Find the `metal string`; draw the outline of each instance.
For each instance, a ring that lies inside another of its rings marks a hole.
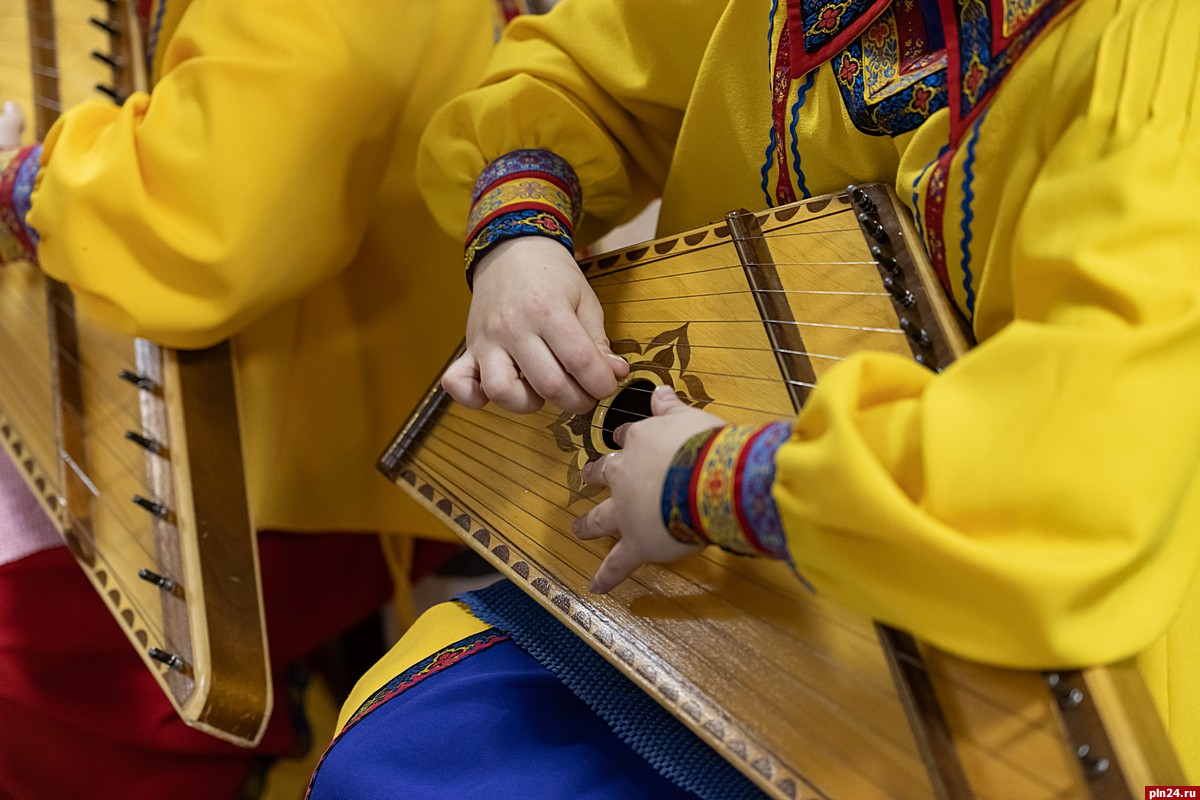
[[[74,533],[86,539],[93,553],[107,568],[110,579],[121,588],[126,601],[137,611],[151,634],[174,652],[180,651],[179,643],[171,638],[156,622],[161,614],[149,612],[139,601],[137,592],[129,587],[143,588],[126,579],[112,563],[70,508],[63,502],[62,507]],[[157,555],[149,553],[145,542],[127,525],[135,511],[134,505],[115,507],[107,494],[92,492],[95,500],[119,521],[151,566],[159,567]],[[135,476],[134,483],[153,499],[159,499],[143,484],[147,466],[143,463],[129,470],[129,460],[115,450],[105,438],[99,442],[118,464],[126,467],[126,476]],[[121,412],[134,423],[124,427],[128,430],[141,431],[141,422],[117,403],[105,407],[103,415],[93,418],[92,426],[102,427],[117,419],[116,415]],[[46,418],[46,412],[31,413],[26,405],[26,419],[37,428],[39,434],[57,443],[57,433]],[[75,356],[60,346],[58,354],[83,375],[98,376],[94,367],[80,362]],[[41,372],[44,358],[33,355],[24,337],[11,336],[28,362]],[[32,74],[57,81],[60,76],[59,70],[34,61],[26,67]],[[36,92],[33,104],[60,114],[63,107],[59,101]],[[31,49],[56,53],[56,42],[52,39],[29,36]],[[40,314],[30,308],[23,297],[19,301],[34,322],[35,329],[46,330]],[[99,346],[117,355],[120,360],[128,361],[130,355],[108,342],[102,342]],[[29,14],[31,20],[57,22],[53,16],[44,12]],[[60,398],[67,409],[81,418],[86,418],[70,401]],[[58,305],[58,311],[74,319],[74,312],[55,301],[47,306]],[[94,446],[100,437],[88,437],[88,446]],[[47,363],[44,368],[49,384],[51,371]],[[146,524],[153,530],[153,522],[147,515]],[[138,446],[130,443],[130,454]],[[183,576],[170,576],[178,582]],[[60,450],[59,458],[66,457]]]
[[[742,272],[745,266],[865,266],[877,268],[877,263],[873,261],[827,261],[816,260],[800,262],[775,262],[771,263],[753,262],[731,264],[692,270],[655,275],[639,278],[631,278],[621,281],[603,281],[609,277],[622,271],[605,272],[599,275],[590,283],[593,288],[603,288],[659,280],[667,280],[682,277],[715,272],[734,271]],[[644,260],[629,267],[646,264]]]
[[[517,533],[528,528],[528,524],[517,523],[502,510],[470,489],[463,486],[462,481],[434,464],[433,459],[444,462],[453,470],[478,482],[480,486],[486,486],[504,503],[505,490],[489,485],[488,481],[474,475],[467,465],[474,464],[489,479],[499,478],[510,482],[522,492],[534,494],[559,511],[566,511],[515,477],[511,471],[501,473],[488,463],[434,432],[428,440],[430,444],[411,463],[441,484],[455,487],[455,494],[474,511],[481,511],[510,530]],[[809,690],[805,696],[809,701],[820,704],[855,728],[871,732],[866,720],[859,715],[851,714],[849,709],[800,672],[784,663],[769,664]],[[873,693],[885,691],[859,672],[847,670],[827,652],[806,641],[796,641],[797,646],[803,649],[809,656],[841,671],[852,682]],[[584,551],[591,559],[603,556],[591,548],[590,543],[567,534],[566,524],[555,524],[525,507],[509,506],[509,510],[518,510],[539,525],[564,535],[558,541],[569,540],[576,551]],[[835,617],[823,616],[826,620],[862,640],[874,641],[860,630]],[[579,570],[565,551],[560,551],[559,560],[585,581],[589,576]],[[517,466],[523,466],[520,462],[485,444],[482,449],[501,460]],[[482,445],[477,439],[445,427],[443,431],[468,441],[466,446],[478,449]],[[692,579],[663,567],[676,579],[701,589]],[[894,748],[896,743],[886,733],[876,733],[879,742]],[[653,592],[654,586],[643,581],[635,574],[630,580]],[[568,491],[570,487],[546,477],[549,484]],[[530,539],[536,547],[541,547],[540,542]],[[727,598],[733,608],[738,607]]]

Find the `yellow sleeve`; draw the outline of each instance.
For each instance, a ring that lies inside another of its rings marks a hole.
[[[1177,613],[1200,564],[1200,225],[1194,198],[1200,196],[1200,8],[1180,1],[1173,15],[1145,15],[1123,41],[1107,40],[1099,54],[1087,112],[1049,144],[1043,168],[1022,206],[1010,262],[987,267],[1010,270],[1016,319],[937,377],[899,358],[863,354],[828,371],[778,455],[775,490],[796,567],[820,592],[967,657],[1019,667],[1098,663],[1133,655],[1161,636]]]
[[[120,108],[93,101],[67,112],[48,135],[28,222],[40,233],[39,259],[45,271],[73,287],[80,305],[105,325],[176,347],[203,347],[232,335],[272,307],[302,295],[349,264],[354,255],[382,180],[399,118],[421,65],[422,48],[399,46],[404,39],[421,42],[432,16],[425,2],[395,2],[366,6],[329,0],[272,0],[252,3],[193,0],[162,55],[162,76],[150,94],[135,94]]]
[[[709,39],[727,0],[617,0],[597,3],[563,3],[544,15],[519,18],[507,27],[479,88],[450,103],[434,118],[423,139],[417,178],[439,224],[453,236],[465,236],[473,183],[487,165],[500,156],[521,149],[547,149],[568,161],[583,186],[583,212],[576,238],[590,242],[658,196],[666,176],[686,106]]]

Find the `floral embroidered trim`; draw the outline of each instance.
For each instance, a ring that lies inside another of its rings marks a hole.
[[[740,455],[735,492],[734,505],[742,530],[754,538],[761,551],[779,559],[791,561],[786,539],[778,509],[772,494],[776,472],[776,455],[781,446],[791,438],[792,422],[781,421],[761,427],[747,442]]]
[[[949,88],[949,103],[951,111],[951,143],[958,145],[975,119],[989,103],[992,96],[1009,72],[1039,36],[1078,5],[1078,0],[960,0],[953,5],[957,26],[957,36],[947,40],[952,78]]]
[[[556,239],[573,252],[573,232],[582,211],[582,192],[576,173],[564,159],[547,150],[526,149],[514,151],[498,158],[484,169],[474,186],[472,207],[469,217],[465,259],[470,283],[474,264],[488,248],[504,240],[526,235],[541,235]]]
[[[444,670],[470,656],[505,641],[509,641],[510,636],[494,628],[489,628],[452,644],[417,663],[395,677],[365,700],[336,735],[319,760],[305,794],[305,800],[309,798],[324,761],[332,751],[334,744],[363,719],[385,703],[433,675]]]
[[[42,148],[40,144],[14,149],[0,150],[0,263],[23,259],[32,260],[36,255],[38,240],[37,232],[25,222],[31,203],[31,195],[40,166],[40,159]]]
[[[343,734],[380,706],[436,673],[440,672],[472,655],[509,639],[508,635],[491,627],[448,646],[419,662],[392,679],[366,699],[346,723],[339,735]]]
[[[668,469],[661,498],[661,514],[663,522],[671,536],[684,544],[707,544],[712,543],[693,522],[690,499],[692,479],[697,463],[720,428],[715,428],[694,435],[678,449]]]
[[[565,227],[557,215],[534,209],[528,209],[506,213],[494,218],[469,242],[465,251],[468,286],[473,285],[474,268],[479,258],[494,245],[506,240],[523,236],[536,235],[551,238],[557,241],[573,253],[574,247],[570,229]]]
[[[866,31],[832,59],[831,66],[848,113],[856,128],[867,134],[893,136],[913,130],[948,103],[945,52],[921,52],[916,43],[906,42],[907,48],[901,44],[900,31],[920,30],[923,48],[928,42],[920,12],[911,9],[898,13],[889,8],[875,20]]]
[[[775,159],[778,166],[778,174],[774,200],[780,205],[795,202],[797,198],[792,187],[786,152],[787,133],[786,126],[786,114],[792,81],[789,62],[790,50],[790,28],[786,25],[782,28],[776,54],[772,85],[772,115],[774,128],[772,140],[775,146]]]
[[[663,520],[672,536],[687,543],[711,543],[735,553],[764,555],[790,561],[785,534],[771,491],[775,476],[775,457],[779,447],[792,435],[790,422],[777,422],[765,426],[731,425],[702,433],[692,438],[678,451],[669,468],[662,499]]]
[[[798,78],[820,65],[855,38],[887,7],[891,0],[787,0],[787,23],[790,30],[790,64],[793,78]]]
[[[170,0],[158,0],[157,4],[152,0],[139,0],[137,7],[137,17],[141,34],[147,75],[154,75],[155,60],[159,54],[158,47],[167,5]]]

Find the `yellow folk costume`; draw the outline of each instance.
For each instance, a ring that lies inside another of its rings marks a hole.
[[[480,173],[491,182],[475,206],[469,251],[490,245],[488,225],[520,205],[499,180],[516,152],[550,151],[574,172],[545,168],[539,207],[589,241],[661,194],[663,233],[704,225],[736,207],[757,209],[871,180],[889,182],[909,205],[942,280],[981,343],[940,376],[898,357],[862,353],[828,370],[776,455],[773,494],[783,528],[779,551],[818,592],[961,655],[996,664],[1030,668],[1098,663],[1140,654],[1139,661],[1189,775],[1200,779],[1200,459],[1200,268],[1200,217],[1186,199],[1200,190],[1200,10],[1186,0],[1020,0],[795,2],[742,0],[629,2],[567,2],[548,15],[510,27],[481,87],[442,110],[427,135],[419,178],[438,219],[450,231],[464,231]],[[582,203],[569,206],[575,175]]]

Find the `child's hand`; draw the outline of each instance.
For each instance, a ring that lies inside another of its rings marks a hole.
[[[468,407],[481,408],[490,401],[515,414],[538,411],[544,400],[563,410],[582,414],[616,390],[618,379],[628,374],[628,364],[611,353],[605,333],[602,308],[569,252],[557,242],[534,235],[501,242],[477,264],[466,336],[466,353],[449,366],[441,383],[452,397]]]
[[[691,437],[703,431],[722,426],[724,421],[714,415],[686,406],[668,386],[658,386],[653,395],[651,405],[654,416],[638,422],[621,426],[614,434],[622,449],[587,465],[582,476],[590,484],[610,487],[612,495],[574,523],[574,533],[584,540],[614,535],[618,540],[600,566],[589,587],[594,593],[606,593],[644,564],[670,562],[699,551],[701,546],[682,543],[669,534],[661,519],[661,497],[668,468],[678,449]]]
[[[21,143],[25,125],[25,117],[20,107],[15,102],[9,101],[4,103],[0,115],[0,147],[18,147]]]

